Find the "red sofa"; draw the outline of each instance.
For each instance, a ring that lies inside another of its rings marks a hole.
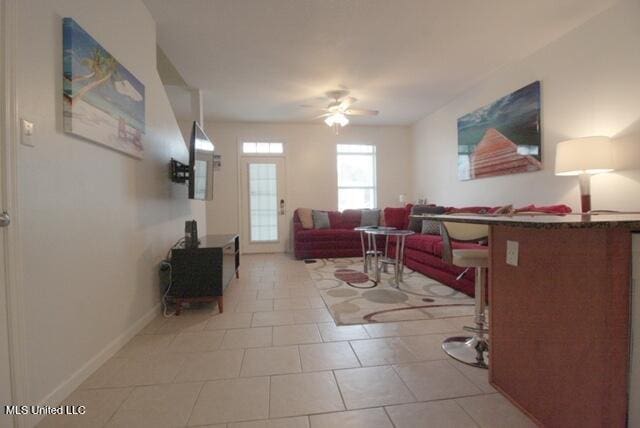
[[[360,210],[346,210],[342,213],[329,211],[330,229],[303,229],[296,209],[294,215],[294,251],[296,259],[354,257],[362,257],[362,252],[359,232],[352,230],[360,224]],[[474,297],[474,269],[469,269],[460,279],[456,278],[465,270],[442,261],[442,238],[438,235],[417,234],[406,237],[405,250],[405,265],[410,268],[466,294]],[[403,229],[407,229],[412,205],[409,204],[403,208],[384,208],[384,225]],[[565,205],[542,207],[530,205],[514,211],[518,212],[529,211],[559,213],[569,213],[572,209]],[[446,213],[489,213],[496,209],[489,207],[446,207]],[[479,244],[453,242],[453,248],[480,248]],[[395,245],[391,242],[390,249],[391,255],[395,255]]]

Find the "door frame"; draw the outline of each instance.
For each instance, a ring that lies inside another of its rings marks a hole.
[[[236,141],[236,168],[237,174],[236,178],[237,188],[236,194],[238,195],[237,210],[237,230],[240,235],[243,229],[243,198],[245,191],[242,187],[242,163],[244,158],[280,158],[283,160],[284,168],[283,174],[284,178],[284,187],[283,192],[285,203],[285,218],[289,216],[288,171],[288,145],[286,139],[282,138],[266,137],[238,137]],[[283,144],[283,153],[273,154],[264,153],[248,154],[243,154],[242,146],[244,142],[274,142]],[[285,234],[283,238],[283,243],[284,253],[290,252],[289,235],[289,223],[287,221],[283,230]],[[245,254],[242,243],[243,240],[241,235],[241,246],[240,250],[241,254]]]
[[[26,375],[25,325],[22,311],[23,305],[22,251],[20,235],[20,220],[18,192],[18,140],[19,140],[17,83],[15,65],[17,45],[17,0],[0,0],[0,44],[0,104],[0,150],[2,150],[2,185],[0,189],[0,204],[11,216],[11,225],[5,228],[0,244],[4,250],[4,260],[0,260],[4,264],[7,311],[7,325],[8,331],[12,402],[22,404],[29,402]],[[29,422],[29,418],[14,418],[14,424],[18,427],[26,426]]]

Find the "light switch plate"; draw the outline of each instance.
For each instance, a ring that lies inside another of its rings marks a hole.
[[[517,241],[509,241],[508,239],[507,243],[506,258],[506,264],[514,266],[518,266],[519,244]]]
[[[34,138],[35,127],[34,123],[25,119],[21,119],[20,122],[21,135],[20,140],[21,144],[31,147],[35,147]]]

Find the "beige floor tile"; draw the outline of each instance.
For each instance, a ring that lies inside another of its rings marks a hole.
[[[252,313],[238,313],[225,311],[223,314],[216,315],[210,318],[205,327],[206,330],[220,330],[242,328],[247,328],[251,326]]]
[[[158,330],[164,323],[167,319],[167,318],[160,314],[148,323],[138,334],[156,334]]]
[[[112,416],[129,395],[132,391],[132,388],[111,388],[107,389],[77,390],[64,400],[63,404],[79,406],[86,406],[86,415],[51,415],[46,417],[37,427],[47,428],[102,427]]]
[[[334,322],[319,323],[318,325],[323,341],[327,342],[334,341],[354,340],[361,339],[368,339],[369,336],[363,326],[359,325],[341,326],[336,326]]]
[[[224,337],[221,345],[221,349],[235,349],[246,348],[267,347],[272,345],[272,327],[260,327],[258,328],[251,328],[227,330]]]
[[[224,379],[238,377],[240,372],[244,351],[241,349],[233,349],[231,350],[220,350],[209,352],[186,354],[184,362],[181,368],[174,379],[174,382],[183,382],[213,380]]]
[[[274,311],[301,309],[307,309],[311,308],[311,304],[307,298],[301,297],[303,298],[280,299],[274,300]]]
[[[302,324],[298,325],[278,326],[273,328],[273,342],[274,346],[300,344],[318,343],[322,341],[318,328],[315,324]]]
[[[471,417],[453,400],[444,400],[424,403],[417,403],[392,406],[386,408],[387,411],[396,428],[412,428],[426,426],[438,427],[457,428],[476,428],[477,426]]]
[[[303,372],[317,371],[360,367],[360,364],[348,342],[333,342],[331,343],[323,343],[304,345],[299,346]]]
[[[190,315],[188,311],[184,311],[180,316],[172,316],[166,319],[164,323],[159,327],[156,333],[159,334],[171,334],[183,332],[191,332],[202,331],[210,318],[214,314],[200,314],[196,315],[192,314]]]
[[[302,310],[297,310],[293,311],[295,323],[318,323],[334,321],[327,309],[304,309]]]
[[[228,424],[228,428],[309,428],[309,421],[307,416],[301,416],[299,417],[284,418],[259,421],[241,422]]]
[[[318,415],[310,416],[311,428],[393,428],[392,424],[385,412],[383,408],[375,408],[371,409],[358,410]]]
[[[155,428],[185,426],[190,413],[202,387],[202,383],[185,383],[183,384],[155,385],[135,388],[109,422],[107,427],[131,427],[142,428],[146,427]]]
[[[353,409],[407,403],[416,401],[411,393],[391,366],[382,366],[378,367],[372,367],[340,370],[334,371],[346,405],[348,409]]]
[[[372,338],[398,336],[421,335],[436,333],[441,333],[456,332],[459,330],[453,324],[444,319],[436,319],[432,320],[426,320],[406,321],[370,324],[363,325]]]
[[[394,366],[397,372],[419,401],[424,401],[464,396],[478,394],[483,392],[471,382],[445,360],[439,360],[408,364],[402,364]]]
[[[417,357],[413,354],[404,342],[399,338],[386,338],[351,341],[352,348],[356,353],[358,358],[363,366],[370,366],[399,363],[412,362],[417,361]]]
[[[188,425],[195,425],[214,424],[254,420],[267,419],[269,415],[269,377],[258,377],[256,378],[240,378],[207,382],[204,386],[193,409]]]
[[[455,400],[475,421],[479,425],[484,428],[527,428],[536,426],[532,421],[500,394],[489,394],[480,396],[461,398]]]
[[[157,355],[146,360],[140,359],[127,359],[125,363],[107,379],[103,382],[102,387],[116,387],[148,385],[171,383],[176,375],[182,368],[185,358],[184,354],[179,354],[168,353]]]
[[[273,299],[262,299],[264,300],[246,301],[240,301],[233,311],[237,312],[269,312],[273,311]]]
[[[442,349],[442,341],[450,336],[447,334],[431,334],[433,335],[415,336],[404,336],[399,339],[416,357],[420,361],[446,359],[450,358]]]
[[[168,348],[168,352],[202,352],[211,351],[219,348],[224,336],[224,330],[210,330],[212,331],[188,332],[183,332],[176,335],[176,336]]]
[[[104,387],[105,383],[114,376],[129,359],[123,358],[112,358],[108,360],[101,366],[88,378],[80,385],[79,389],[99,388]]]
[[[459,362],[451,358],[447,358],[448,363],[458,370],[467,378],[485,393],[496,393],[497,391],[494,387],[490,385],[488,378],[488,370],[475,367]]]
[[[318,372],[275,376],[271,376],[270,414],[272,418],[339,411],[345,409],[335,380],[332,372]]]
[[[246,349],[241,371],[241,376],[246,377],[274,375],[280,374],[299,373],[301,372],[300,358],[297,346],[284,346],[277,347],[250,349]]]
[[[275,311],[273,312],[257,312],[253,314],[252,326],[255,327],[269,326],[273,326],[290,325],[295,323],[292,311]]]
[[[133,337],[115,356],[117,358],[139,358],[144,359],[162,352],[166,352],[169,345],[174,339],[175,335],[171,334],[165,334],[161,335],[138,335]]]

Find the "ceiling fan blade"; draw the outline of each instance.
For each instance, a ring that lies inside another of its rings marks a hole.
[[[379,111],[375,110],[361,109],[346,109],[345,114],[353,116],[375,116],[379,114]]]
[[[334,113],[328,112],[326,113],[324,113],[320,115],[313,117],[314,121],[316,119],[318,119],[326,117],[330,116]]]
[[[340,100],[340,109],[344,110],[348,109],[351,105],[357,101],[357,99],[353,97],[348,96]]]

